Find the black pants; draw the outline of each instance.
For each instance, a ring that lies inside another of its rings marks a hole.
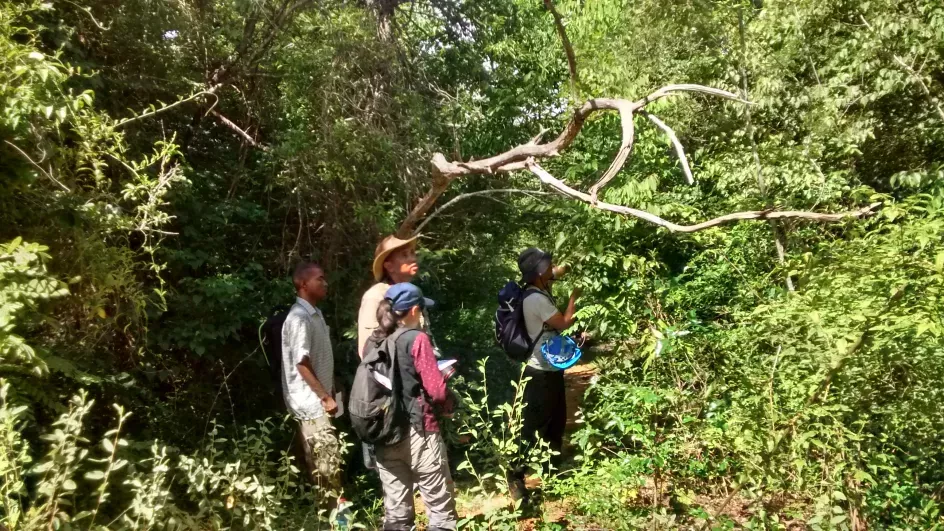
[[[524,397],[525,404],[523,414],[522,440],[524,444],[523,456],[533,446],[538,438],[547,442],[551,449],[559,453],[561,451],[567,416],[564,377],[564,371],[544,371],[527,366],[524,376],[530,378],[524,390]],[[527,467],[523,460],[514,467],[513,476],[517,479],[523,480]],[[554,458],[555,466],[559,461],[559,455]]]

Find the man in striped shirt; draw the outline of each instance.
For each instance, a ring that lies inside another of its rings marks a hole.
[[[334,398],[334,361],[329,329],[317,304],[327,296],[327,285],[322,268],[315,263],[301,263],[294,269],[293,280],[297,294],[296,302],[289,311],[282,329],[282,369],[283,397],[288,409],[298,421],[300,438],[308,470],[313,480],[331,496],[339,495],[339,473],[341,461],[341,447],[331,417],[339,410]]]

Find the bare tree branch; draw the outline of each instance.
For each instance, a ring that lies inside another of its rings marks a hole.
[[[432,185],[425,195],[420,199],[401,224],[397,233],[402,237],[409,236],[415,227],[453,180],[467,175],[505,173],[527,169],[523,163],[530,158],[542,159],[556,156],[573,142],[588,117],[597,111],[615,111],[620,113],[622,130],[621,146],[605,174],[594,187],[594,195],[620,171],[631,153],[635,135],[633,127],[633,115],[648,104],[668,96],[684,92],[702,93],[744,103],[750,103],[727,91],[695,84],[677,84],[666,86],[635,102],[623,99],[601,98],[590,99],[575,110],[571,119],[560,134],[553,140],[543,144],[539,143],[542,133],[526,143],[494,156],[469,162],[450,161],[441,153],[436,153],[432,158]]]
[[[569,69],[571,90],[573,97],[578,97],[577,87],[578,79],[577,67],[575,54],[563,23],[562,17],[556,8],[552,0],[544,0],[544,5],[552,15],[554,19],[555,25],[565,51]]]
[[[753,103],[743,99],[731,92],[720,89],[694,84],[673,84],[664,87],[634,103],[639,109],[661,98],[680,92],[694,92],[708,94],[740,102],[745,104],[752,105]]]
[[[444,210],[450,207],[459,201],[473,197],[499,193],[520,193],[528,195],[551,195],[550,193],[537,190],[515,189],[489,189],[461,194],[453,198],[441,206],[427,217],[417,227],[413,232],[413,236],[419,234],[422,230],[429,222],[440,214]]]
[[[67,192],[72,192],[69,188],[52,175],[52,168],[48,171],[43,168],[18,146],[7,140],[3,141],[13,148],[32,165],[44,175]],[[43,159],[46,158],[44,154]]]
[[[683,147],[674,131],[666,124],[662,120],[648,112],[642,111],[643,114],[658,127],[663,130],[668,137],[675,150],[689,185],[694,184],[694,179]]]
[[[436,153],[432,158],[432,185],[400,225],[396,235],[407,238],[453,180],[466,175],[505,173],[528,169],[546,183],[565,195],[584,201],[599,209],[636,217],[675,232],[694,232],[727,223],[743,220],[794,218],[823,222],[833,222],[848,218],[857,218],[869,215],[882,204],[876,203],[855,211],[833,214],[796,211],[779,211],[771,210],[740,212],[725,215],[694,225],[678,225],[647,212],[623,206],[598,202],[597,194],[620,170],[631,152],[634,140],[633,114],[641,111],[650,103],[680,92],[702,93],[748,104],[749,102],[728,91],[694,84],[678,84],[666,86],[635,102],[623,99],[597,98],[589,100],[575,110],[574,115],[556,139],[539,145],[541,134],[526,143],[489,158],[467,162],[448,161],[442,153]],[[604,176],[592,187],[590,195],[573,189],[538,166],[536,160],[556,156],[573,142],[588,117],[598,111],[617,111],[621,114],[622,130],[621,147]],[[688,165],[683,149],[680,158]],[[672,143],[679,149],[676,136]],[[692,182],[689,171],[685,175]],[[670,129],[662,123],[663,130]]]
[[[221,84],[216,84],[205,90],[200,91],[192,95],[160,108],[144,111],[140,114],[120,120],[115,124],[115,128],[123,126],[134,121],[150,117],[166,111],[203,96],[211,95],[215,97],[215,92],[220,88]]]
[[[261,149],[264,151],[268,151],[267,147],[259,143],[246,132],[233,122],[213,109],[210,113],[220,120],[221,123],[235,132],[240,136],[249,144],[254,147]]]
[[[739,212],[728,214],[700,223],[692,225],[679,225],[644,211],[628,207],[599,202],[594,203],[590,195],[571,188],[549,173],[536,163],[527,164],[529,170],[542,181],[565,195],[581,200],[596,208],[603,210],[631,216],[665,228],[672,232],[678,232],[689,233],[736,221],[747,220],[760,220],[784,218],[805,219],[820,222],[834,222],[849,218],[860,218],[872,214],[882,203],[874,203],[858,210],[833,214],[827,214],[798,211],[779,211],[771,210]]]
[[[632,150],[635,138],[633,111],[630,102],[623,100],[618,100],[617,107],[620,113],[622,134],[620,147],[613,161],[601,179],[590,188],[590,195],[593,201],[596,202],[599,189],[607,184],[619,173]]]

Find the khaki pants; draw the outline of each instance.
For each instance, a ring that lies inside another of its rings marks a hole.
[[[433,432],[422,433],[411,427],[409,437],[396,445],[376,447],[377,469],[383,486],[385,512],[384,531],[410,530],[414,527],[415,511],[413,496],[414,485],[418,486],[429,520],[429,526],[454,531],[458,520],[455,503],[453,484],[446,458],[445,446],[441,434]]]
[[[328,490],[331,495],[338,496],[340,487],[339,476],[342,457],[341,447],[335,430],[328,415],[311,420],[298,419],[300,441],[305,460],[305,464],[311,479],[320,489]]]

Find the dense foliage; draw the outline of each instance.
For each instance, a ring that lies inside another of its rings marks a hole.
[[[637,98],[667,83],[697,83],[736,92],[751,105],[697,96],[674,96],[647,107],[673,128],[686,148],[696,179],[690,187],[663,132],[639,116],[633,156],[600,198],[689,223],[734,211],[770,208],[837,212],[881,201],[881,211],[867,219],[820,225],[805,221],[747,222],[681,235],[556,196],[517,193],[469,196],[443,210],[424,229],[422,285],[440,304],[432,325],[440,347],[461,360],[463,409],[447,427],[462,499],[494,495],[517,445],[518,369],[496,352],[490,329],[495,292],[514,271],[516,253],[530,243],[546,247],[574,269],[558,289],[583,287],[577,328],[589,334],[594,372],[564,474],[544,477],[547,498],[567,506],[573,526],[692,528],[937,529],[944,527],[944,390],[944,6],[933,0],[681,2],[557,1],[580,73],[572,90],[557,28],[541,1],[342,1],[270,0],[199,2],[29,0],[0,4],[0,522],[7,528],[324,528],[315,506],[319,493],[303,484],[288,449],[293,426],[284,420],[258,342],[258,327],[268,314],[293,300],[287,273],[300,258],[322,262],[332,288],[325,306],[342,380],[352,372],[354,319],[376,241],[392,231],[429,186],[431,153],[464,160],[488,157],[565,124],[573,107],[592,96]],[[572,185],[585,190],[601,176],[619,145],[619,117],[597,113],[570,147],[544,166]],[[438,204],[464,193],[493,189],[541,190],[533,176],[522,173],[468,177],[454,182]],[[376,526],[379,495],[375,477],[359,469],[352,451],[347,481],[364,525]],[[515,528],[517,512],[503,508],[463,520],[468,528]]]

